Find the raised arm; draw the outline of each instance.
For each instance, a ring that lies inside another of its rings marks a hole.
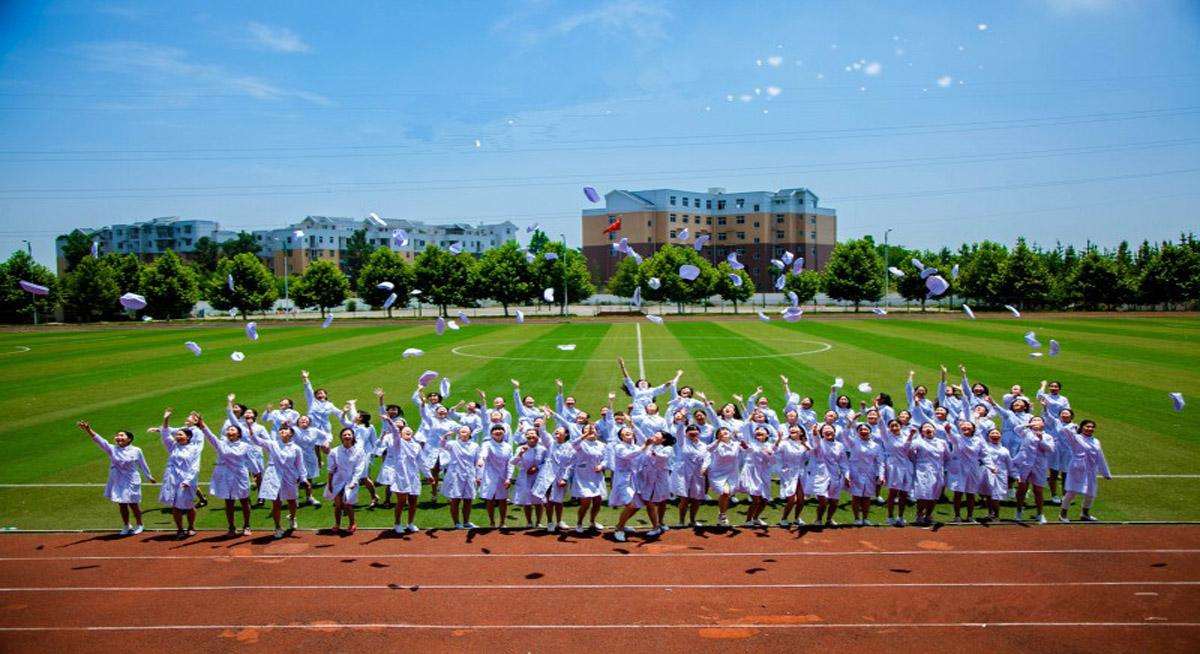
[[[310,412],[316,402],[315,393],[309,377],[309,374],[307,370],[301,370],[302,382],[303,387],[307,404]]]
[[[915,371],[910,370],[905,384],[906,397],[909,404],[910,411],[915,407],[915,393],[913,384],[913,380],[915,375]]]
[[[175,443],[171,437],[171,430],[169,424],[170,417],[172,416],[172,408],[167,408],[164,412],[162,423],[159,430],[161,441],[165,449],[170,453],[174,448]]]
[[[947,369],[944,365],[940,365],[940,377],[938,387],[938,401],[941,406],[946,406],[947,392]]]
[[[89,423],[85,421],[78,421],[77,426],[91,437],[92,440],[104,451],[106,455],[111,456],[113,452],[113,446],[91,427]]]

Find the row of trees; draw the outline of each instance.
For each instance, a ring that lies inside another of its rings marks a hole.
[[[370,246],[364,238],[355,249],[353,267],[347,254],[343,270],[329,260],[310,262],[303,274],[277,279],[258,257],[253,238],[224,243],[211,261],[207,255],[186,262],[170,251],[147,265],[131,254],[90,257],[90,244],[74,243],[64,251],[68,272],[60,278],[21,251],[0,264],[0,322],[31,322],[34,315],[51,316],[60,305],[69,321],[110,320],[126,315],[117,298],[130,291],[147,297],[145,315],[160,319],[186,318],[201,299],[219,310],[236,310],[243,315],[269,310],[287,289],[295,305],[327,311],[355,295],[372,308],[383,308],[393,293],[397,296],[387,311],[404,306],[416,295],[448,316],[449,308],[492,301],[508,307],[544,301],[544,289],[553,288],[553,302],[565,312],[565,301],[583,301],[595,293],[583,254],[536,231],[527,250],[512,242],[490,249],[479,258],[430,245],[411,263],[389,248]],[[913,259],[938,269],[951,288],[936,300],[955,298],[981,308],[1010,304],[1024,308],[1190,307],[1200,300],[1200,241],[1188,233],[1175,242],[1144,243],[1135,250],[1125,242],[1110,250],[1087,246],[1080,253],[1071,246],[1041,249],[1018,239],[1012,249],[991,240],[936,252],[878,245],[870,237],[838,243],[821,272],[786,273],[784,291],[793,291],[802,304],[820,293],[858,306],[879,301],[888,289],[924,306],[928,292]],[[691,248],[667,245],[640,263],[628,257],[621,261],[606,290],[628,298],[639,288],[643,301],[674,303],[678,308],[717,297],[733,303],[735,311],[759,290],[747,274],[723,261],[715,266]],[[33,296],[18,288],[20,279],[48,286],[48,296]],[[683,280],[677,271],[687,263],[701,270],[696,280]],[[901,278],[886,273],[888,266],[905,272]],[[378,288],[385,281],[394,285],[390,291]]]

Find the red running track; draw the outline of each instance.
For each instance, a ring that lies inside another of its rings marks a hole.
[[[954,650],[1083,652],[1131,650],[1195,652],[1200,638],[1200,526],[1083,526],[905,529],[672,531],[657,541],[547,535],[540,532],[427,532],[403,537],[373,531],[345,537],[305,532],[281,541],[205,534],[181,543],[163,535],[9,534],[0,536],[0,637],[2,651],[168,651],[225,651],[239,647],[364,649],[369,652],[397,646],[425,651],[558,651],[586,646],[672,653],[808,647],[865,647],[891,652]]]

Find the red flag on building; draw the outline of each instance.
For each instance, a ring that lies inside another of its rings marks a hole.
[[[619,216],[614,222],[604,229],[602,233],[606,234],[617,231],[621,230],[621,219]]]

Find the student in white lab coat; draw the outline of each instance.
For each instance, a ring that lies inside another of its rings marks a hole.
[[[513,504],[522,507],[526,520],[526,528],[541,527],[545,505],[545,501],[534,494],[533,489],[539,473],[547,455],[547,448],[542,445],[538,427],[531,427],[524,432],[525,441],[517,450],[512,459],[515,477],[512,498]],[[539,418],[537,423],[542,425],[543,419]]]
[[[185,538],[196,533],[194,527],[196,512],[194,500],[196,477],[199,471],[203,437],[199,425],[203,423],[199,415],[193,412],[188,419],[189,426],[172,430],[168,424],[173,411],[169,407],[165,410],[159,436],[168,455],[164,470],[159,495],[159,502],[171,508],[173,520],[177,529],[177,538]],[[182,524],[185,515],[187,519],[187,528]]]
[[[776,448],[779,465],[779,499],[783,499],[785,503],[779,524],[786,528],[790,526],[789,517],[794,510],[795,525],[800,526],[805,524],[800,515],[805,502],[803,479],[806,475],[807,467],[811,456],[804,425],[795,424],[786,427],[786,438],[783,430],[779,432]]]
[[[275,433],[264,438],[253,432],[249,433],[249,440],[267,453],[269,462],[264,474],[258,497],[272,501],[272,518],[275,525],[274,539],[280,539],[296,528],[296,514],[298,487],[305,477],[302,454],[298,445],[293,442],[294,430],[290,424],[283,423]],[[289,512],[288,529],[284,529],[281,519],[282,502],[287,502]]]
[[[132,432],[124,430],[117,432],[111,444],[101,436],[85,421],[78,421],[77,426],[91,437],[94,442],[104,451],[110,462],[108,477],[104,493],[105,497],[118,505],[123,524],[121,535],[141,534],[144,529],[140,504],[141,494],[141,477],[143,473],[151,483],[155,481],[141,449],[132,445],[134,436]],[[131,525],[129,521],[131,512],[137,525]]]
[[[366,467],[368,458],[365,452],[358,444],[355,430],[350,427],[343,427],[339,434],[339,445],[328,452],[327,461],[328,478],[323,496],[334,502],[334,533],[340,533],[343,514],[349,519],[348,531],[352,534],[357,530],[355,507],[360,480]]]
[[[479,445],[471,439],[470,427],[460,426],[457,431],[447,432],[441,436],[441,448],[448,456],[441,492],[448,499],[452,519],[457,529],[474,529],[478,527],[469,520],[472,505],[480,479],[480,474],[477,464]]]
[[[399,533],[414,533],[420,530],[415,524],[415,515],[421,491],[422,455],[422,444],[414,438],[414,431],[407,424],[399,424],[389,415],[383,417],[385,432],[383,439],[383,445],[386,450],[386,455],[377,481],[396,494],[396,503],[394,509],[394,532]],[[406,510],[408,520],[401,520]]]
[[[513,465],[512,460],[513,449],[507,438],[507,433],[503,426],[497,425],[492,428],[490,433],[479,446],[476,464],[479,470],[479,497],[484,500],[490,526],[497,526],[495,513],[499,508],[499,526],[502,530],[506,527],[509,489],[512,484]]]

